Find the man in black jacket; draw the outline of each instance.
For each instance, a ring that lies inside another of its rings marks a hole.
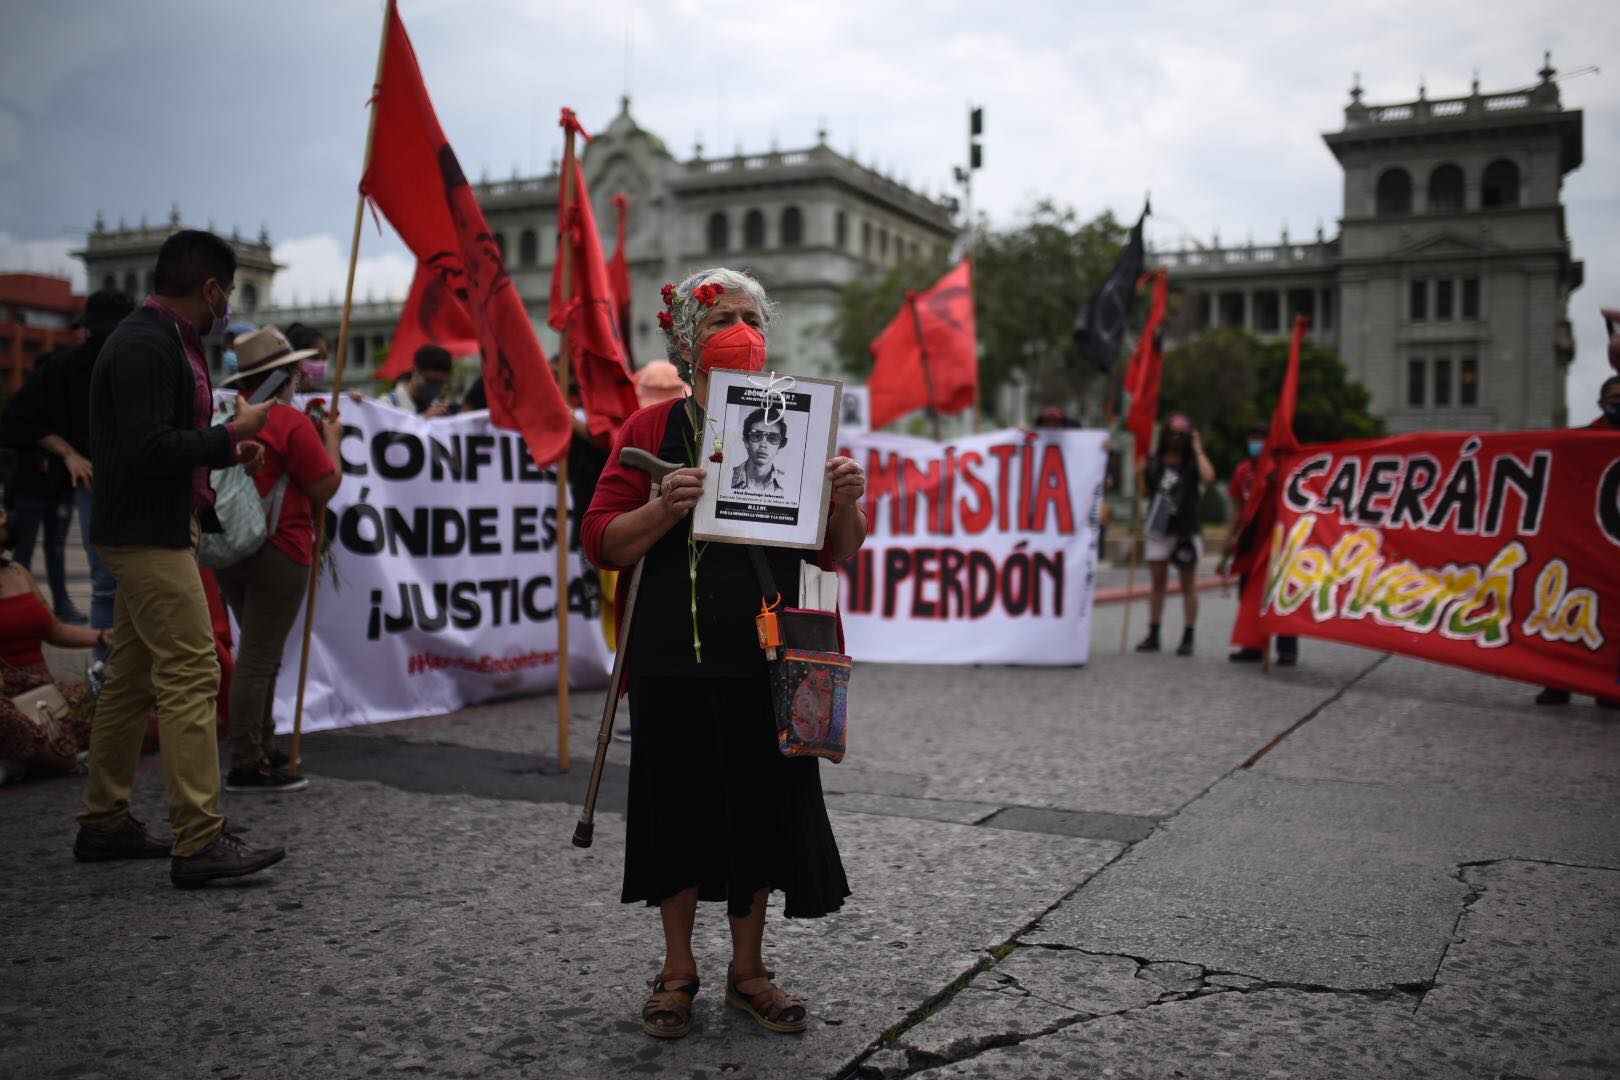
[[[89,535],[93,501],[93,467],[90,461],[89,412],[91,376],[96,358],[114,328],[134,310],[134,301],[126,293],[101,289],[88,297],[83,315],[74,324],[86,330],[85,342],[57,353],[44,365],[7,410],[7,426],[18,420],[19,431],[12,435],[25,435],[32,449],[43,451],[61,462],[51,467],[61,471],[71,486],[79,514],[81,534],[90,570],[91,596],[90,624],[97,630],[113,628],[115,582],[101,562]],[[106,650],[95,649],[95,659],[105,660]]]
[[[210,427],[212,391],[202,337],[228,325],[236,262],[231,246],[210,233],[186,229],[169,237],[160,249],[154,275],[155,294],[114,330],[94,365],[89,422],[96,496],[90,525],[92,541],[117,582],[114,623],[115,647],[93,724],[89,774],[74,852],[85,861],[171,856],[170,880],[182,888],[253,873],[283,859],[282,848],[253,849],[225,830],[215,722],[219,677],[211,621],[194,554],[202,531],[219,530],[208,470],[240,464],[254,472],[262,461],[262,446],[245,441],[263,428],[271,405],[239,402],[234,422]],[[130,812],[131,791],[148,717],[156,705],[173,837],[172,844],[153,840]]]

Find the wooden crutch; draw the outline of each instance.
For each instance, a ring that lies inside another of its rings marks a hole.
[[[631,632],[639,587],[645,560],[637,560],[629,582],[623,617],[619,625],[619,646],[615,653],[611,676],[596,747],[595,757],[583,808],[572,839],[574,846],[584,848],[592,846],[594,830],[594,812],[624,678]],[[662,481],[670,473],[684,467],[661,460],[643,449],[625,446],[619,452],[619,459],[624,465],[646,472],[651,479],[650,501],[659,497]]]

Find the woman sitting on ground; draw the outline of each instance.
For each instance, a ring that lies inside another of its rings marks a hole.
[[[27,770],[61,772],[74,768],[78,754],[88,748],[90,739],[90,715],[82,706],[87,690],[81,686],[58,686],[67,706],[54,722],[25,714],[13,701],[18,695],[53,683],[41,647],[46,642],[58,647],[85,649],[112,644],[113,631],[63,623],[45,603],[31,574],[7,555],[11,545],[8,516],[0,512],[0,582],[0,669],[5,687],[0,702],[0,775]]]
[[[319,425],[292,404],[296,381],[290,378],[278,393],[263,430],[254,438],[264,446],[264,464],[253,477],[261,498],[269,498],[270,535],[259,550],[239,563],[214,571],[220,587],[240,626],[240,645],[229,695],[231,766],[224,789],[235,792],[299,790],[309,784],[306,778],[287,775],[288,756],[274,747],[275,693],[285,642],[302,609],[315,559],[312,507],[322,506],[338,491],[341,475],[337,465],[342,426],[336,418]],[[250,397],[276,370],[299,364],[316,351],[294,349],[276,327],[268,326],[237,339],[238,374],[226,381]]]
[[[768,894],[781,889],[787,917],[817,917],[838,910],[849,890],[824,803],[817,760],[780,754],[765,660],[754,629],[762,594],[745,546],[726,543],[690,545],[692,511],[703,489],[710,440],[702,437],[710,367],[761,370],[765,367],[765,331],[773,310],[759,284],[744,273],[715,267],[666,288],[667,310],[659,320],[694,386],[693,398],[675,398],[640,410],[622,427],[583,522],[583,546],[595,565],[615,570],[643,563],[636,610],[626,647],[632,740],[622,902],[659,906],[665,940],[664,965],[642,1010],[643,1028],[657,1038],[685,1036],[699,982],[691,939],[698,900],[726,902],[732,945],[726,1000],[771,1032],[802,1032],[808,1024],[805,1005],[775,985],[761,953]],[[836,456],[826,463],[832,505],[818,562],[826,569],[859,550],[867,523],[858,506],[865,480],[857,462]],[[782,595],[798,596],[801,559],[812,552],[768,546],[762,549]],[[664,478],[659,497],[649,502],[650,479],[620,462],[625,447],[636,447],[683,467]],[[695,581],[689,570],[691,556],[698,557]]]

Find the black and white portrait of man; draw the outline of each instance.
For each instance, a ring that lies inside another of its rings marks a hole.
[[[730,487],[733,492],[785,496],[789,493],[789,478],[776,460],[788,441],[788,427],[781,413],[768,420],[765,408],[756,408],[745,417],[742,428],[745,457],[742,463],[731,469]]]

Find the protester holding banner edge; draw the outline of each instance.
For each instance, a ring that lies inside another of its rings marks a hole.
[[[1584,428],[1588,429],[1620,433],[1620,374],[1608,378],[1601,385],[1597,402],[1601,414]],[[1568,705],[1573,698],[1570,691],[1553,687],[1544,687],[1534,700],[1536,704],[1546,706]],[[1620,371],[1620,326],[1610,321],[1609,326],[1611,331],[1610,354]],[[1611,710],[1620,709],[1620,697],[1595,697],[1595,702],[1598,707]],[[1605,311],[1606,319],[1612,313]]]
[[[768,893],[782,889],[788,917],[817,917],[836,911],[850,892],[825,810],[817,762],[779,754],[765,663],[751,624],[761,596],[744,547],[730,544],[691,545],[690,513],[702,492],[709,440],[700,436],[710,366],[762,370],[771,304],[757,281],[739,271],[712,267],[666,288],[661,324],[696,393],[639,410],[621,429],[583,526],[585,552],[597,566],[622,570],[644,559],[637,618],[619,647],[629,649],[632,744],[623,902],[660,906],[665,938],[665,961],[642,1011],[643,1029],[654,1037],[677,1038],[686,1035],[700,981],[690,941],[698,900],[726,900],[733,945],[726,1000],[772,1032],[802,1032],[809,1022],[805,1004],[775,985],[761,953]],[[860,549],[867,521],[857,505],[865,489],[864,473],[855,461],[834,456],[827,464],[832,507],[818,563],[826,570]],[[620,452],[631,445],[688,466],[670,474],[650,502],[650,480],[619,462]],[[773,547],[764,551],[778,587],[788,596],[797,595],[800,551]],[[694,639],[701,632],[704,642],[699,662]]]

